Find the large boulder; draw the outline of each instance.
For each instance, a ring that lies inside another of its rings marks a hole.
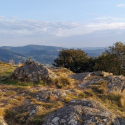
[[[108,92],[117,91],[122,92],[125,88],[125,77],[121,75],[117,76],[119,75],[115,75],[113,76],[107,76],[107,79],[108,83],[107,84]]]
[[[93,100],[87,99],[76,99],[78,100],[73,100],[71,101],[65,106],[59,109],[45,118],[43,125],[84,125],[82,124],[87,125],[124,125],[125,123],[125,121],[121,121],[121,119],[117,118],[117,116],[109,111],[103,106],[100,103]],[[122,123],[124,124],[121,124]]]
[[[54,73],[44,66],[44,65],[33,62],[28,64],[27,64],[23,66],[16,68],[13,73],[11,77],[11,78],[16,79],[26,80],[29,81],[34,82],[44,79],[49,79],[58,77],[54,74]]]

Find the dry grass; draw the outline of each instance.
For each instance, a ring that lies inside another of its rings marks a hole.
[[[57,77],[57,78],[52,80],[52,83],[49,84],[55,85],[57,88],[64,88],[69,87],[67,86],[73,87],[73,83],[70,79],[70,78],[62,76],[61,76]]]
[[[24,64],[19,62],[17,66],[19,67],[24,66],[22,65]]]
[[[30,105],[34,105],[41,106],[43,110],[39,110],[35,116],[30,119],[29,124],[32,125],[38,125],[42,124],[45,117],[49,114],[60,108],[66,104],[70,101],[76,99],[89,98],[98,101],[104,105],[116,114],[120,113],[121,115],[125,117],[125,91],[121,92],[116,91],[111,93],[107,93],[106,91],[107,87],[107,81],[105,80],[101,82],[98,81],[96,82],[88,88],[84,90],[80,89],[76,86],[82,81],[79,81],[68,78],[68,75],[72,73],[67,69],[59,69],[54,72],[58,74],[58,78],[50,82],[50,84],[49,84],[45,81],[39,81],[42,86],[51,88],[51,87],[55,88],[68,89],[72,88],[74,91],[74,93],[68,93],[65,97],[61,97],[58,99],[54,98],[51,94],[48,102],[43,102],[36,99],[32,97],[38,90],[33,90],[26,94],[28,95],[22,94],[22,93],[32,87],[36,88],[31,83],[22,83],[18,81],[13,81],[9,83],[1,81],[3,83],[0,85],[0,89],[6,91],[0,91],[0,116],[1,116],[5,117],[8,122],[12,122],[12,124],[17,125],[26,124],[26,121],[29,115],[29,112],[25,111],[19,110],[20,107],[24,105],[26,100],[30,100]],[[2,78],[11,75],[14,69],[20,65],[16,66],[4,63],[0,63],[0,74]],[[95,76],[93,78],[97,77],[99,76]],[[26,85],[27,84],[27,86],[23,86]]]
[[[5,110],[6,109],[2,108],[0,110],[0,117],[3,117],[5,114]]]
[[[27,94],[30,96],[32,96],[38,92],[38,90],[33,90],[35,91],[31,91]]]

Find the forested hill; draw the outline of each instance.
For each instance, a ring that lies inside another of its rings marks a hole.
[[[49,64],[50,66],[52,64],[55,58],[57,58],[57,57],[59,53],[59,51],[47,50],[32,50],[34,51],[29,51],[31,52],[27,53],[28,57],[32,57],[32,59],[34,59],[36,61],[45,65]]]
[[[49,65],[47,64],[51,65],[53,62],[55,58],[57,58],[59,51],[47,50],[35,50],[25,53],[20,53],[22,52],[18,53],[20,52],[15,52],[11,50],[0,48],[0,61],[6,62],[9,63],[12,59],[14,63],[15,64],[19,64],[17,63],[22,62],[26,60],[26,58],[32,57],[31,58],[31,59],[37,62],[41,63],[45,65]]]
[[[54,59],[58,57],[59,51],[63,48],[59,47],[50,46],[38,45],[26,45],[28,46],[16,47],[6,46],[0,47],[0,61],[3,61],[9,63],[10,60],[13,60],[15,64],[19,64],[17,63],[27,60],[25,59],[31,57],[32,60],[36,61],[45,65],[49,64],[50,66],[53,63]],[[97,57],[102,54],[103,51],[104,53],[104,47],[103,49],[101,48],[102,49],[96,48],[98,49],[94,48],[95,49],[89,48],[80,48],[83,50],[87,53],[88,53],[88,56]]]
[[[34,50],[47,50],[58,51],[62,49],[61,47],[50,46],[38,45],[26,45],[28,46],[15,47],[7,46],[3,46],[0,48],[11,50],[17,52],[22,52],[26,53]]]
[[[16,52],[9,50],[1,48],[0,49],[0,61],[7,62],[7,63],[11,61],[12,59],[16,65],[18,62],[21,62],[26,59],[27,55],[26,57],[26,54]]]

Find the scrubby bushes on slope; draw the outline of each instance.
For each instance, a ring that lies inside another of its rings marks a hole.
[[[82,50],[80,49],[74,50],[76,49],[63,49],[60,51],[59,52],[58,58],[55,59],[53,65],[54,66],[59,67],[63,67],[67,68],[76,73],[85,72],[102,71],[111,72],[116,75],[125,75],[125,45],[121,42],[116,42],[113,46],[109,46],[109,48],[101,55],[97,57],[99,58],[88,57],[86,53]]]

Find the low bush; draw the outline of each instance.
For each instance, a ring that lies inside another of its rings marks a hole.
[[[60,76],[53,81],[55,85],[59,88],[62,88],[68,86],[66,85],[72,86],[73,85],[70,79],[71,78]]]

